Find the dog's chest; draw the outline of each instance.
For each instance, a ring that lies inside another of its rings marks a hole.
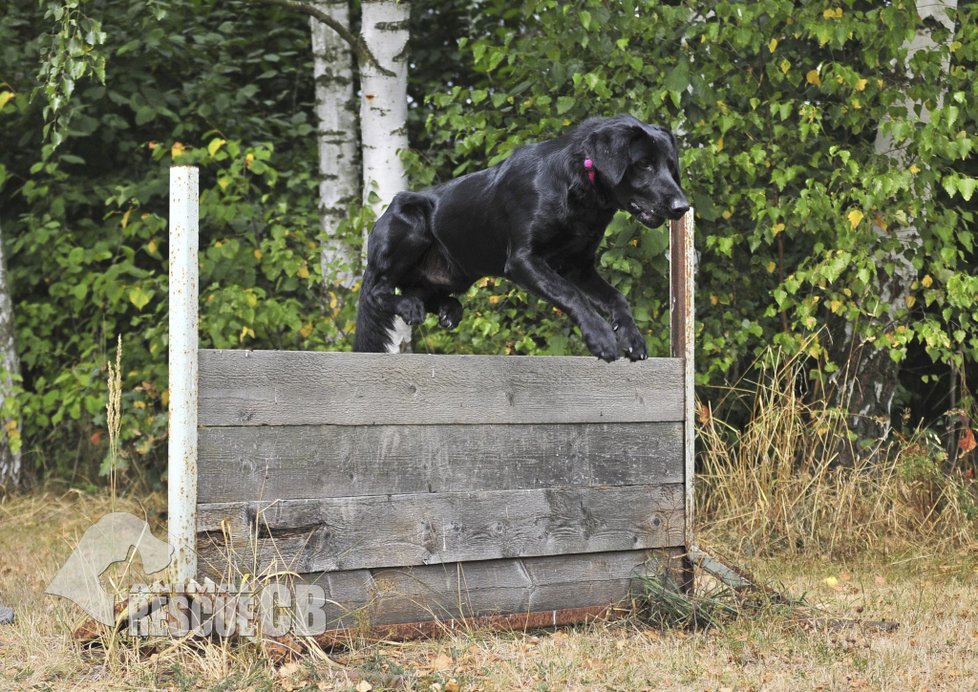
[[[582,212],[550,226],[539,244],[539,250],[555,268],[567,262],[575,262],[582,259],[587,259],[593,256],[613,215],[613,211],[582,211]]]

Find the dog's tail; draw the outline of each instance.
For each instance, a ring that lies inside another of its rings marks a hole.
[[[392,343],[390,333],[394,325],[395,312],[384,304],[373,292],[374,284],[372,273],[369,267],[364,276],[358,301],[356,326],[353,350],[359,352],[387,352]]]

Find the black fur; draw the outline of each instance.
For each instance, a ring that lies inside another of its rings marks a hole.
[[[646,358],[646,347],[625,298],[596,273],[596,250],[616,210],[627,210],[648,227],[658,226],[667,218],[679,218],[689,207],[680,183],[676,140],[668,130],[643,123],[629,116],[588,119],[562,137],[518,148],[506,161],[419,192],[399,192],[371,231],[368,243],[368,261],[359,298],[355,351],[387,351],[394,315],[399,315],[409,324],[420,324],[428,312],[437,313],[442,326],[453,329],[462,317],[462,305],[451,295],[463,292],[482,276],[504,276],[557,306],[579,326],[590,352],[610,362],[623,350],[632,361]],[[592,160],[595,180],[590,181],[584,162]]]

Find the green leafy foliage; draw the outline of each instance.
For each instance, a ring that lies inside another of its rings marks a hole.
[[[974,379],[978,352],[978,271],[975,247],[978,19],[974,5],[964,5],[952,37],[935,22],[921,22],[913,2],[754,2],[607,0],[453,0],[413,3],[408,168],[415,188],[501,161],[522,143],[549,138],[589,116],[624,113],[673,128],[680,136],[684,182],[697,212],[697,354],[701,386],[736,381],[769,343],[825,361],[849,337],[884,349],[905,375],[901,402],[921,402],[950,367]],[[0,215],[14,296],[22,377],[23,448],[29,464],[40,474],[92,476],[105,456],[105,367],[118,334],[123,334],[123,451],[133,472],[161,473],[166,422],[166,186],[171,162],[201,167],[201,344],[214,347],[347,349],[356,298],[324,287],[320,261],[312,71],[307,18],[259,3],[207,0],[160,2],[47,0],[6,6],[0,22]],[[433,317],[415,332],[415,350],[471,353],[586,354],[579,332],[565,316],[504,280],[490,278],[462,298],[467,316],[454,333],[436,327]],[[653,355],[668,349],[667,232],[647,230],[622,213],[606,233],[600,271],[627,295]],[[372,217],[352,207],[340,233],[356,252]],[[928,27],[937,47],[908,55],[907,40]]]
[[[832,338],[851,328],[862,341],[887,348],[896,361],[921,348],[937,362],[975,363],[978,350],[972,294],[975,275],[972,153],[976,141],[974,59],[978,43],[973,13],[961,16],[953,38],[936,22],[926,24],[937,47],[908,57],[907,40],[924,27],[914,3],[714,2],[672,3],[534,0],[517,13],[500,1],[486,8],[500,19],[492,34],[461,41],[484,80],[472,86],[457,86],[431,97],[430,136],[448,153],[438,162],[445,177],[500,161],[522,142],[545,138],[590,115],[626,112],[681,132],[684,181],[698,215],[699,282],[697,341],[701,383],[735,379],[761,345],[774,342],[794,351],[807,342],[813,356],[824,355]],[[653,352],[665,352],[663,237],[621,218],[609,231],[602,266],[612,282],[628,294]],[[498,311],[491,295],[467,301],[477,318],[462,327],[494,335],[496,351],[564,349],[583,353],[576,335],[565,341],[560,319],[542,325],[540,310]],[[894,305],[906,267],[913,282],[906,298]],[[877,136],[888,137],[890,151],[877,152]],[[479,334],[466,331],[462,343],[474,344]],[[912,225],[920,240],[904,230]]]
[[[121,451],[133,471],[157,477],[164,467],[167,393],[167,169],[172,163],[200,166],[201,347],[344,348],[353,323],[353,302],[323,289],[316,193],[311,57],[307,51],[308,26],[303,18],[274,10],[208,2],[166,3],[166,11],[147,12],[145,3],[119,2],[102,16],[107,76],[105,83],[79,81],[71,97],[72,119],[62,121],[65,135],[57,148],[43,141],[39,118],[50,105],[28,99],[34,77],[32,62],[48,38],[32,39],[51,20],[16,7],[0,20],[0,92],[12,94],[0,110],[3,226],[13,293],[25,393],[20,398],[27,461],[41,474],[94,476],[106,453],[106,364],[114,352],[116,334],[123,336]],[[358,238],[363,227],[350,223],[350,234]]]

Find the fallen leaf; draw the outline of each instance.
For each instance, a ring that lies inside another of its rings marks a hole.
[[[453,663],[453,659],[449,655],[442,653],[435,657],[430,663],[430,668],[432,672],[437,672],[445,670],[451,667]]]
[[[365,680],[360,680],[360,681],[355,688],[357,692],[370,692],[373,688],[371,684]]]
[[[966,428],[958,443],[959,447],[963,452],[967,453],[972,451],[978,447],[978,443],[975,438],[974,431],[970,428]]]

